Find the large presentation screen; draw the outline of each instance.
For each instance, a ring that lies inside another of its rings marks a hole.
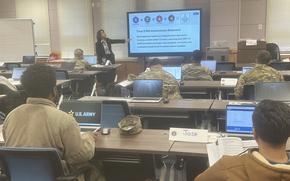
[[[157,56],[180,55],[184,55],[191,54],[195,50],[199,50],[201,46],[201,9],[194,9],[190,10],[177,10],[161,11],[139,12],[127,12],[128,34],[128,38],[130,39],[128,49],[129,56],[133,57],[144,56]]]

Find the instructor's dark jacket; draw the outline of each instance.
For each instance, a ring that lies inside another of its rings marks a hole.
[[[97,41],[96,44],[96,48],[97,58],[98,64],[102,64],[105,63],[101,60],[104,58],[106,58],[106,60],[110,60],[112,64],[115,64],[115,58],[114,53],[113,53],[111,44],[123,43],[127,42],[123,39],[111,39],[107,38],[104,40],[108,43],[107,44],[110,54],[106,53],[104,46],[102,41]]]

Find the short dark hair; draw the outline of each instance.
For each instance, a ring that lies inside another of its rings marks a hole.
[[[48,98],[51,93],[53,93],[53,89],[55,88],[56,84],[56,76],[55,71],[52,67],[42,64],[36,64],[29,66],[25,72],[23,74],[21,78],[21,82],[28,97],[41,98]]]
[[[257,63],[262,64],[266,64],[266,65],[270,63],[271,59],[271,55],[268,51],[264,50],[260,51],[259,51],[256,58],[257,58]]]
[[[162,65],[162,63],[160,59],[159,58],[155,58],[149,62],[148,61],[148,65],[149,67],[157,65]]]
[[[97,31],[97,41],[101,41],[102,39],[102,37],[101,32],[105,32],[103,31],[105,30],[101,29]]]
[[[200,63],[203,57],[203,52],[200,50],[195,50],[193,53],[193,61],[195,61],[199,63],[199,61]]]
[[[282,102],[278,101],[268,100],[262,100],[257,106],[253,114],[253,126],[255,130],[257,137],[264,141],[272,146],[279,146],[285,144],[286,144],[287,140],[290,135],[290,107],[286,104]]]

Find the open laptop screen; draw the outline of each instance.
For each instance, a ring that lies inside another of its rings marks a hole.
[[[182,73],[181,68],[182,67],[163,67],[163,70],[171,74],[175,77],[176,80],[180,80],[181,78],[181,73],[182,75],[181,71]]]
[[[157,80],[135,80],[133,84],[133,97],[162,97],[163,85],[163,81],[161,80],[155,79]]]
[[[27,68],[13,68],[12,77],[13,80],[20,80],[23,73],[26,69]]]
[[[280,101],[290,101],[290,82],[265,82],[263,83],[256,83],[255,86],[255,97],[256,101],[261,101],[265,99],[268,99]]]
[[[127,102],[112,102],[108,103],[104,102],[102,105],[101,120],[101,127],[106,128],[116,128],[118,127],[118,123],[126,116],[129,114],[128,111],[128,107]]]
[[[226,125],[226,132],[229,133],[237,133],[252,134],[253,132],[252,114],[253,114],[255,107],[254,105],[229,105],[227,106]]]
[[[100,121],[101,105],[100,103],[96,102],[79,101],[73,100],[75,101],[67,101],[62,103],[60,107],[60,111],[61,110],[68,113],[69,114],[73,115],[73,116],[79,124],[81,126],[95,126],[100,125]]]
[[[88,62],[90,65],[94,65],[97,64],[97,57],[93,55],[84,55],[84,60]]]
[[[201,62],[201,66],[209,69],[210,71],[215,72],[216,70],[216,63],[217,65],[216,60],[202,60]]]

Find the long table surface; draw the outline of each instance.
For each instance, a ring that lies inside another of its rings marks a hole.
[[[176,111],[184,112],[193,111],[205,111],[209,110],[214,100],[212,99],[188,99],[174,100],[170,100],[169,103],[163,103],[162,101],[158,103],[135,103],[129,102],[129,99],[122,98],[118,97],[108,97],[90,96],[86,96],[82,98],[79,100],[84,101],[93,101],[114,100],[121,100],[128,101],[128,104],[130,108],[134,109],[138,109],[154,111],[163,111],[167,112]]]

